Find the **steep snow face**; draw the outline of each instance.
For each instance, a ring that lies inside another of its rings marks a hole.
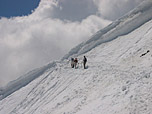
[[[77,69],[73,69],[70,67],[70,63],[65,60],[59,62],[55,62],[47,65],[41,68],[35,70],[29,73],[25,76],[11,83],[6,87],[0,89],[0,95],[1,99],[0,104],[0,114],[151,114],[152,110],[152,87],[152,70],[152,20],[150,20],[152,2],[150,1],[145,2],[133,11],[124,17],[110,25],[93,36],[93,38],[86,42],[81,44],[71,51],[65,58],[72,56],[78,56],[79,63]],[[83,55],[84,52],[88,60],[87,65],[87,69],[83,69],[82,63]]]
[[[16,80],[13,81],[8,84],[7,86],[3,87],[0,88],[0,100],[6,97],[19,89],[25,86],[35,79],[42,75],[46,70],[50,69],[54,70],[54,67],[57,65],[55,64],[57,63],[53,62],[49,64],[40,68],[35,69],[32,71],[31,71],[25,75],[22,76]]]
[[[91,39],[83,43],[82,43],[75,48],[70,51],[62,60],[66,59],[71,56],[77,56],[87,52],[92,49],[101,44],[112,40],[131,32],[132,31],[140,26],[144,23],[151,19],[152,15],[152,1],[150,0],[148,0],[144,2],[139,6],[131,12],[129,13],[125,16],[118,20],[114,22],[110,25],[96,33]],[[40,76],[48,67],[37,69],[28,74],[17,80],[12,82],[5,87],[4,88],[0,88],[0,100],[6,97],[15,91],[26,85],[36,78]],[[41,3],[47,4],[50,1],[47,0]],[[24,82],[21,81],[24,80]],[[48,66],[50,66],[49,64]]]
[[[57,62],[53,68],[48,69],[39,77],[26,86],[15,92],[9,96],[4,99],[0,101],[0,114],[151,114],[152,110],[152,87],[152,73],[151,69],[152,65],[152,36],[152,20],[143,25],[137,29],[126,35],[118,37],[118,38],[110,42],[107,42],[93,49],[84,55],[88,58],[87,69],[84,70],[81,65],[82,55],[78,57],[80,63],[77,69],[72,69],[66,60],[61,62]]]
[[[125,16],[119,19],[111,24],[105,28],[99,31],[94,35],[87,41],[82,43],[76,47],[71,50],[68,54],[63,57],[63,59],[67,59],[71,56],[77,56],[85,53],[89,51],[95,47],[101,44],[115,39],[119,37],[127,34],[136,29],[140,26],[144,24],[146,22],[150,20],[151,20],[152,16],[152,1],[150,0],[146,0],[148,1],[145,1],[140,5],[132,11],[130,12]]]

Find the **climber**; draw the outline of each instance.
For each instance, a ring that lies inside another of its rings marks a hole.
[[[75,58],[74,62],[75,70],[77,67],[78,60],[79,59]]]
[[[74,63],[75,65],[74,61],[74,58],[71,58],[71,67],[74,68]]]
[[[87,59],[84,55],[83,62],[84,69],[86,69],[86,65]]]

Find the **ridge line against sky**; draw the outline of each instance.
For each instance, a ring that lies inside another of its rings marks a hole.
[[[24,74],[32,69],[39,67],[51,61],[62,58],[69,50],[78,44],[90,38],[91,34],[92,35],[109,24],[113,21],[122,16],[134,8],[144,0],[123,0],[125,1],[119,0],[41,0],[38,7],[34,10],[33,10],[32,14],[23,16],[19,16],[8,19],[3,16],[0,20],[0,52],[1,56],[0,63],[0,86],[6,85],[10,81],[15,79]]]

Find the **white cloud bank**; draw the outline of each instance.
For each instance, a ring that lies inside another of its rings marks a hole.
[[[124,0],[124,2],[121,0],[76,0],[69,0],[63,0],[59,1],[55,0],[41,0],[41,1],[38,7],[31,15],[27,16],[17,17],[9,19],[5,18],[0,18],[0,86],[7,84],[10,81],[27,72],[32,69],[43,65],[49,62],[49,61],[59,59],[65,54],[73,47],[85,40],[86,40],[93,34],[100,29],[107,25],[112,21],[108,21],[118,18],[141,2],[141,0]],[[76,12],[78,16],[72,16],[72,12]],[[66,10],[70,11],[71,16]],[[121,3],[124,5],[116,5]],[[84,8],[84,4],[88,5]],[[82,9],[86,11],[83,11],[77,9]],[[73,7],[75,3],[77,6]],[[82,1],[84,3],[81,5]]]
[[[145,0],[93,0],[96,5],[97,5],[98,9],[99,16],[100,15],[101,15],[105,18],[112,20],[114,20],[122,16],[128,12],[129,11],[136,7],[137,5],[144,1]]]

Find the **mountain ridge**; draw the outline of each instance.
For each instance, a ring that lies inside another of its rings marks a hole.
[[[124,18],[128,21],[123,21],[119,20],[121,24],[114,22],[113,29],[101,39],[99,34],[102,30],[92,37],[96,39],[90,39],[87,44],[83,43],[81,44],[71,51],[71,53],[65,56],[62,61],[55,62],[38,69],[39,70],[33,74],[38,73],[37,77],[28,84],[15,91],[11,94],[0,101],[0,113],[5,114],[51,114],[117,114],[150,114],[152,111],[152,97],[151,93],[152,77],[151,65],[152,61],[152,37],[152,20],[149,20],[152,15],[151,10],[152,1],[149,0],[148,2],[143,2],[144,4],[137,8],[136,7],[138,14],[134,9],[135,16],[134,14],[133,18],[130,12],[131,18]],[[77,69],[72,69],[66,59],[70,57],[77,56],[79,60],[79,65]],[[84,55],[88,58],[87,69],[83,69],[81,62]],[[128,26],[128,22],[132,24],[133,29],[131,32],[123,31],[128,29],[131,25]],[[118,35],[119,32],[127,33],[124,35]],[[109,43],[103,38],[109,38],[108,41],[112,38]],[[145,22],[143,25],[140,25],[144,20]],[[125,26],[126,25],[125,29],[119,29]],[[106,30],[102,32],[107,32],[110,28]],[[113,39],[113,36],[117,36],[117,38]],[[26,80],[21,80],[21,84],[23,82]],[[130,21],[134,18],[133,22]],[[151,9],[148,10],[147,7]],[[114,27],[116,25],[119,27]],[[148,54],[146,52],[149,50]],[[77,55],[75,53],[78,51]],[[107,36],[111,36],[110,38]]]
[[[140,4],[138,7],[131,11],[121,18],[115,21],[103,29],[102,29],[92,36],[90,39],[85,42],[83,42],[74,48],[67,54],[62,58],[62,60],[67,59],[71,56],[77,56],[86,53],[94,48],[99,45],[103,43],[105,43],[115,39],[119,37],[127,34],[141,26],[152,18],[152,15],[150,15],[152,11],[152,7],[149,6],[152,6],[152,2],[151,0],[147,0]],[[25,76],[23,75],[22,77],[28,77],[32,79],[30,80],[27,78],[27,82],[23,84],[20,84],[23,86],[19,86],[14,83],[17,83],[21,81],[17,81],[23,78],[17,79],[17,80],[10,83],[4,87],[0,88],[0,100],[6,97],[15,91],[25,86],[29,83],[36,78],[40,76],[41,75],[33,75]],[[42,70],[38,70],[34,73],[37,73],[46,71],[42,67]],[[128,26],[125,29],[124,25]],[[7,93],[8,90],[12,90],[10,91]],[[141,19],[140,20],[141,17],[145,17]],[[12,86],[15,84],[17,86]],[[126,24],[121,24],[121,23],[125,23]],[[135,23],[137,24],[132,24]],[[55,63],[50,63],[53,64]],[[29,74],[24,74],[27,75]],[[138,18],[139,20],[138,22]],[[129,27],[128,25],[129,23]],[[38,69],[40,69],[39,67]],[[125,21],[126,20],[128,21]],[[123,29],[125,30],[122,30]],[[49,67],[49,64],[48,65]]]
[[[85,53],[89,51],[95,47],[103,43],[116,39],[117,37],[125,35],[131,32],[142,25],[152,19],[152,15],[150,15],[152,11],[152,1],[148,0],[143,2],[138,6],[138,7],[131,11],[127,14],[121,18],[115,21],[106,27],[99,31],[88,40],[85,42],[83,42],[74,48],[67,54],[61,60],[66,59],[71,56],[77,56]],[[124,27],[125,25],[127,26],[126,28]],[[141,18],[143,19],[140,19]],[[137,24],[134,24],[135,23]]]

